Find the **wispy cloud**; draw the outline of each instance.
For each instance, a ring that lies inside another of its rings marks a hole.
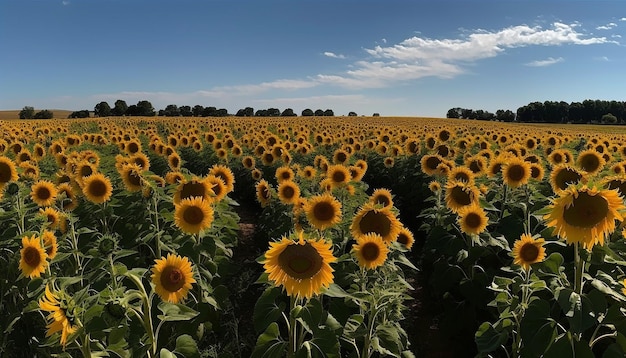
[[[626,21],[626,17],[623,17],[618,20],[620,21]]]
[[[611,60],[606,56],[601,56],[599,57],[594,57],[594,59],[598,61],[608,62]]]
[[[68,0],[63,0],[62,3],[63,6],[66,6],[70,4],[70,1]]]
[[[596,27],[597,30],[609,30],[614,28],[617,27],[617,24],[612,22],[610,23],[608,23],[608,24]]]
[[[538,60],[530,62],[525,64],[526,66],[537,67],[543,67],[553,65],[557,63],[563,62],[565,60],[561,57],[556,58],[550,57],[544,60]]]
[[[328,57],[340,59],[344,59],[347,57],[344,55],[340,54],[336,54],[332,52],[324,52],[323,54]]]

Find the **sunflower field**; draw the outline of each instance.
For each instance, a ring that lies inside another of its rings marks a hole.
[[[559,127],[445,119],[340,117],[278,118],[108,118],[80,120],[0,121],[0,357],[406,357],[425,356],[534,357],[623,357],[626,353],[626,231],[624,227],[626,184],[626,132],[618,127]]]

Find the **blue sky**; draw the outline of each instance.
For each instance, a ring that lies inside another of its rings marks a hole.
[[[569,102],[587,99],[626,100],[626,4],[623,0],[599,1],[500,0],[496,1],[322,0],[211,0],[207,1],[71,0],[0,0],[0,109],[20,109],[27,105],[40,109],[92,110],[101,100],[112,104],[120,98],[130,105],[148,99],[158,111],[169,104],[214,106],[234,113],[242,107],[292,109],[299,114],[304,109],[332,109],[338,115],[354,111],[368,116],[377,111],[384,116],[444,116],[449,108],[458,107],[488,110],[515,109],[532,101],[561,100]]]

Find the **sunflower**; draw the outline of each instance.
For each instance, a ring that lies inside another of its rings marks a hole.
[[[172,303],[178,303],[185,298],[192,287],[192,284],[196,282],[193,276],[193,269],[191,263],[187,257],[183,257],[169,253],[166,258],[155,259],[155,265],[151,268],[152,273],[151,278],[156,292],[162,300]]]
[[[131,156],[129,159],[130,162],[136,164],[140,167],[141,171],[148,171],[150,167],[150,162],[149,157],[145,154],[140,152]]]
[[[250,172],[251,176],[255,181],[259,181],[262,177],[263,175],[262,171],[257,168],[255,168]]]
[[[214,200],[215,193],[213,189],[214,184],[212,184],[205,178],[202,179],[197,177],[193,177],[190,181],[183,181],[178,185],[174,194],[173,200],[174,204],[179,204],[182,200],[194,197],[201,197],[204,201],[210,202]]]
[[[121,170],[119,172],[125,187],[129,192],[134,192],[141,191],[143,187],[143,179],[141,175],[142,171],[140,166],[136,164],[127,164],[122,166]]]
[[[553,167],[550,175],[550,183],[554,192],[554,193],[558,194],[567,189],[570,184],[577,184],[582,181],[583,183],[586,179],[585,176],[576,169],[566,164],[561,164]]]
[[[60,342],[64,349],[69,336],[77,331],[78,327],[73,318],[73,314],[68,315],[67,312],[72,309],[73,306],[69,300],[62,298],[60,293],[54,293],[50,290],[49,285],[46,285],[44,296],[38,301],[40,310],[49,312],[47,319],[48,323],[46,336],[48,337],[59,331],[61,332]]]
[[[330,264],[336,261],[332,251],[332,244],[327,242],[323,239],[314,240],[309,238],[305,240],[303,232],[298,232],[298,241],[284,236],[280,242],[270,242],[270,247],[265,253],[265,259],[262,263],[270,281],[277,286],[282,286],[290,297],[303,298],[307,299],[321,293],[323,288],[327,288],[333,283],[334,277]]]
[[[617,190],[622,197],[626,197],[626,173],[621,175],[609,176],[604,178],[601,182],[606,189],[613,189]]]
[[[357,259],[359,266],[366,269],[374,269],[383,265],[387,258],[389,250],[383,238],[378,234],[372,232],[359,237],[356,239],[357,243],[352,246],[352,250]]]
[[[304,206],[304,210],[308,220],[311,225],[318,229],[323,230],[338,224],[341,220],[342,214],[341,209],[342,203],[329,193],[325,193],[320,195],[314,196],[308,199]]]
[[[277,191],[279,200],[285,204],[295,204],[299,200],[300,196],[300,189],[297,183],[290,180],[284,180],[278,184]]]
[[[522,266],[524,270],[528,271],[530,269],[530,265],[545,260],[545,249],[543,246],[545,240],[542,238],[533,239],[529,234],[522,234],[519,240],[516,240],[512,252],[514,259],[513,263]]]
[[[369,199],[369,201],[375,204],[382,205],[383,208],[391,208],[393,205],[392,192],[388,189],[381,188],[374,190]]]
[[[434,193],[439,193],[441,190],[441,185],[438,181],[434,180],[430,182],[428,186],[430,191]]]
[[[47,255],[50,260],[54,259],[58,251],[58,246],[57,239],[53,232],[45,229],[41,237],[42,238],[45,249]]]
[[[246,169],[251,169],[255,167],[256,165],[256,161],[254,157],[247,155],[242,158],[241,161],[243,165]]]
[[[30,239],[26,235],[22,239],[22,248],[20,251],[20,257],[19,267],[24,276],[31,278],[38,277],[45,271],[48,264],[46,260],[48,257],[45,250],[41,245],[41,239],[33,235]]]
[[[475,181],[475,174],[468,168],[464,166],[457,166],[452,168],[448,174],[448,180],[461,181],[469,184],[470,185],[474,185]]]
[[[537,181],[541,181],[543,179],[544,175],[544,168],[542,164],[540,163],[532,163],[531,162],[530,167],[531,178]]]
[[[348,160],[350,158],[350,154],[346,151],[342,149],[338,149],[334,151],[333,155],[332,160],[334,164],[345,164]]]
[[[385,242],[389,243],[396,240],[402,226],[400,222],[390,208],[379,208],[371,203],[367,203],[362,206],[354,217],[351,224],[350,228],[352,236],[358,239],[366,234],[373,233],[380,235]]]
[[[337,188],[345,185],[349,183],[352,177],[348,168],[343,165],[339,164],[329,165],[326,171],[326,176],[330,181],[332,187]]]
[[[488,224],[488,218],[484,210],[476,203],[475,204],[464,206],[459,209],[457,213],[459,217],[458,216],[458,221],[462,232],[469,234],[479,234],[483,232],[486,228]]]
[[[208,175],[204,180],[211,186],[212,186],[211,190],[212,190],[215,196],[209,199],[214,202],[218,202],[225,198],[227,194],[226,186],[221,178],[213,175]]]
[[[298,171],[299,176],[305,179],[311,180],[311,179],[315,178],[317,174],[317,170],[312,166],[308,165],[310,166],[306,166]]]
[[[192,197],[190,198],[182,199],[179,203],[175,204],[175,212],[174,217],[176,226],[180,228],[184,233],[197,234],[201,231],[210,227],[214,219],[214,211],[209,202],[200,197]]]
[[[605,160],[601,154],[592,149],[591,149],[580,152],[577,158],[576,163],[579,168],[584,171],[590,175],[593,175],[601,171],[605,164]]]
[[[100,204],[105,202],[109,200],[112,194],[112,186],[111,182],[109,178],[100,173],[96,173],[84,179],[82,189],[83,193],[88,200],[96,204]]]
[[[502,170],[503,178],[505,184],[513,188],[516,188],[527,183],[531,176],[531,172],[530,163],[529,163],[518,157],[511,157],[504,166]]]
[[[262,208],[268,205],[271,199],[272,195],[272,191],[271,187],[267,181],[263,179],[258,182],[255,186],[256,194],[257,201],[261,204]]]
[[[31,185],[31,191],[30,195],[33,201],[39,206],[45,207],[46,206],[51,206],[54,202],[58,193],[58,192],[55,186],[52,182],[45,180],[41,180]]]
[[[10,182],[18,180],[18,173],[14,162],[10,159],[6,157],[0,156],[0,186],[1,186]]]
[[[446,184],[446,191],[445,198],[447,207],[454,212],[457,212],[461,207],[470,205],[474,203],[478,202],[480,190],[474,186],[471,186],[461,182],[448,181]]]
[[[605,238],[615,230],[615,220],[623,221],[623,217],[620,212],[626,208],[617,190],[600,190],[595,187],[588,187],[584,185],[575,186],[571,185],[556,198],[550,206],[550,212],[544,216],[547,227],[554,227],[554,233],[571,244],[581,242],[585,248],[591,250],[595,244],[603,245]]]
[[[397,242],[403,245],[406,249],[410,250],[412,247],[414,243],[414,236],[412,232],[408,229],[404,227],[402,227],[397,237]]]
[[[48,228],[53,229],[57,228],[59,225],[59,219],[60,213],[55,209],[51,207],[47,207],[44,209],[40,209],[39,212],[46,220],[45,224]]]
[[[175,152],[167,156],[168,167],[169,166],[171,170],[176,171],[180,170],[181,164],[181,158],[178,154],[178,153]]]
[[[288,180],[293,180],[295,175],[293,169],[292,169],[288,166],[281,166],[276,169],[275,176],[277,180],[278,183]]]
[[[431,175],[440,174],[439,165],[443,163],[444,159],[439,155],[435,154],[436,155],[424,155],[420,161],[421,165],[421,169],[424,174]]]
[[[166,173],[165,178],[166,183],[171,184],[177,184],[182,183],[186,180],[184,176],[181,172],[177,171],[171,171]]]
[[[78,205],[78,201],[76,197],[75,190],[80,191],[80,188],[76,189],[69,183],[63,183],[59,184],[57,188],[58,192],[57,198],[60,202],[60,207],[65,211],[71,211],[75,209]]]
[[[234,175],[231,169],[227,166],[221,165],[216,164],[211,167],[208,173],[209,175],[213,175],[217,177],[221,178],[226,186],[226,193],[233,191],[234,187],[235,179]]]

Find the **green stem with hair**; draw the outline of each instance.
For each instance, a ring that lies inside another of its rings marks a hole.
[[[574,246],[575,277],[574,275],[575,283],[574,290],[578,295],[582,294],[583,278],[584,264],[584,260],[581,259],[580,254],[580,245],[577,241]]]

